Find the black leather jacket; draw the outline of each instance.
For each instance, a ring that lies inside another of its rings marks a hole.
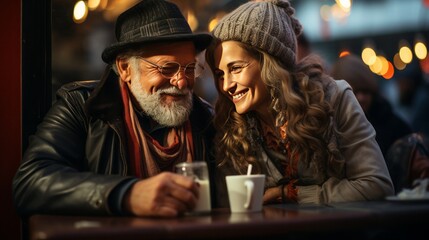
[[[127,161],[128,155],[124,128],[122,102],[119,87],[118,78],[112,71],[108,71],[101,81],[83,81],[70,83],[62,87],[57,93],[57,100],[38,127],[37,133],[29,138],[30,142],[13,182],[13,192],[16,209],[20,215],[30,215],[36,213],[94,215],[105,215],[114,214],[109,203],[109,196],[114,188],[122,183],[136,179],[130,175]],[[214,135],[212,124],[213,110],[210,105],[194,95],[194,107],[190,117],[194,142],[195,160],[205,160],[208,164],[212,179],[214,176],[214,161],[211,153],[212,139]],[[214,184],[212,184],[212,196],[214,196]]]

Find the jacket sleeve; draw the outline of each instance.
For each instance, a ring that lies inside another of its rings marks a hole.
[[[86,148],[86,140],[89,119],[86,115],[83,108],[86,95],[71,91],[60,90],[58,99],[49,111],[35,133],[29,140],[29,146],[23,156],[21,164],[13,180],[13,192],[15,207],[20,215],[43,214],[56,214],[105,215],[112,214],[109,204],[109,193],[120,184],[133,179],[117,175],[108,175],[91,170],[86,157],[91,150]]]
[[[361,108],[350,87],[343,81],[339,81],[339,93],[334,101],[335,116],[339,139],[339,146],[345,160],[345,164],[340,164],[344,176],[336,176],[332,175],[321,185],[302,186],[298,188],[298,197],[300,202],[331,203],[336,202],[377,200],[382,199],[386,196],[394,194],[393,185],[385,161],[378,144],[375,139],[376,134],[374,128],[366,118]]]

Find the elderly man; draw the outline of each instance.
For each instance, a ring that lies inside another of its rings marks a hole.
[[[30,141],[13,183],[14,196],[17,210],[23,216],[36,213],[61,214],[125,215],[174,217],[194,208],[198,197],[198,184],[183,176],[173,173],[175,164],[181,162],[206,161],[213,178],[214,163],[211,156],[211,142],[214,134],[211,122],[213,112],[211,106],[192,93],[195,80],[201,71],[201,65],[196,62],[196,55],[210,44],[212,38],[208,33],[194,34],[176,5],[169,2],[157,0],[145,0],[128,9],[118,17],[116,24],[116,35],[118,42],[105,49],[101,57],[108,65],[101,81],[76,82],[63,86],[57,93],[57,100]]]

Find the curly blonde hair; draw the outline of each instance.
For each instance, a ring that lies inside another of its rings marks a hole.
[[[271,112],[276,122],[275,128],[279,133],[279,128],[287,122],[286,136],[290,146],[289,156],[299,156],[298,160],[307,166],[311,163],[315,163],[319,171],[323,173],[327,168],[328,163],[334,161],[342,161],[342,157],[338,148],[333,115],[333,110],[329,102],[326,89],[334,80],[325,74],[319,60],[316,56],[310,56],[295,65],[293,69],[286,69],[275,57],[244,43],[236,42],[257,60],[261,67],[261,78],[269,90],[272,100],[270,106]],[[219,166],[231,167],[237,172],[241,174],[245,173],[247,165],[251,163],[254,167],[254,172],[262,172],[261,161],[257,161],[259,149],[255,139],[260,138],[257,134],[250,132],[249,116],[254,117],[254,113],[248,113],[241,115],[236,112],[234,104],[219,90],[219,84],[214,83],[219,93],[215,108],[216,113],[214,122],[217,132],[215,140],[216,144],[216,158]],[[207,50],[206,55],[207,62],[214,72],[214,51],[220,41],[216,39]]]

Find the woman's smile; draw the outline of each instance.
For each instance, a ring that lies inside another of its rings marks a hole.
[[[247,89],[240,91],[233,94],[230,93],[231,97],[232,95],[233,101],[235,103],[239,101],[246,95],[249,90]]]

